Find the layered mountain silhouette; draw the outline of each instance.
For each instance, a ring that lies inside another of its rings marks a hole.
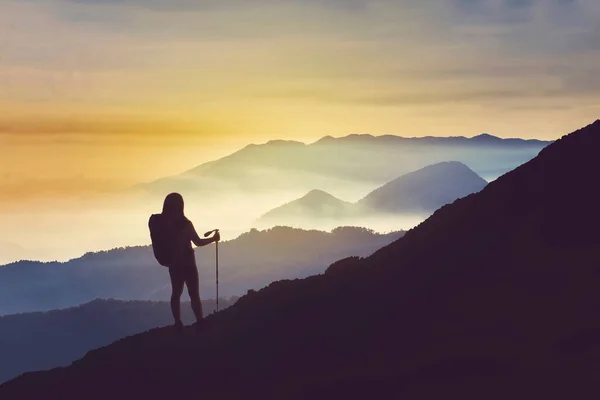
[[[445,206],[405,236],[367,258],[342,260],[324,274],[300,280],[276,282],[257,292],[249,293],[228,309],[208,318],[211,326],[197,336],[188,331],[180,339],[165,327],[127,338],[90,353],[67,368],[25,375],[0,387],[1,399],[36,398],[48,393],[64,399],[122,397],[156,398],[193,396],[210,399],[258,398],[315,399],[348,398],[570,398],[597,397],[600,393],[600,327],[599,310],[600,250],[600,191],[595,184],[599,170],[600,126],[600,121],[564,137],[541,151],[536,158],[489,184],[484,190]]]
[[[121,338],[148,330],[157,326],[163,326],[173,323],[168,302],[136,301],[123,301],[112,299],[99,299],[88,303],[67,309],[22,314],[0,317],[0,383],[28,371],[47,369],[67,365],[94,348],[107,345]],[[183,303],[182,308],[182,316],[184,321],[189,324],[195,321],[189,303]],[[203,304],[204,313],[209,314],[215,311],[215,300],[205,300]],[[221,310],[235,303],[236,298],[227,299],[221,298],[219,304]]]
[[[503,139],[487,134],[483,134],[472,138],[458,137],[440,137],[408,138],[397,136],[350,135],[342,138],[325,137],[310,145],[294,141],[275,140],[261,145],[253,144],[223,158],[203,164],[184,173],[139,186],[142,191],[161,194],[171,191],[179,191],[190,195],[207,193],[213,196],[218,194],[243,192],[247,194],[283,191],[300,191],[304,193],[315,188],[325,188],[334,185],[342,187],[369,186],[381,185],[400,176],[428,165],[451,160],[459,161],[468,165],[477,173],[487,179],[493,179],[529,160],[551,142],[535,140]]]
[[[23,261],[0,267],[0,315],[65,308],[100,298],[117,298],[127,300],[169,300],[171,288],[167,269],[158,265],[149,246],[141,246],[91,253],[67,262],[55,262],[47,263]],[[350,256],[366,256],[401,236],[403,232],[379,234],[363,228],[341,227],[330,232],[312,231],[281,227],[265,230],[252,230],[233,240],[221,242],[219,246],[221,291],[222,296],[232,296],[244,294],[251,289],[260,289],[274,280],[304,277],[323,272],[330,263],[340,258]],[[196,249],[196,257],[200,275],[202,298],[215,296],[215,253],[214,245]]]
[[[314,189],[321,189],[345,201],[355,201],[370,191],[402,175],[431,164],[452,160],[463,162],[485,179],[489,181],[531,159],[550,142],[501,139],[459,138],[404,138],[393,136],[350,135],[344,138],[328,138],[311,144],[283,141],[248,146],[225,157],[202,164],[185,172],[123,190],[116,190],[87,197],[66,213],[72,217],[76,216],[68,228],[64,223],[64,217],[49,211],[32,220],[31,247],[22,236],[15,237],[5,229],[0,235],[2,240],[24,246],[24,249],[10,248],[0,253],[0,263],[14,262],[24,258],[49,260],[76,256],[87,251],[143,242],[147,236],[145,229],[148,215],[158,212],[166,195],[171,192],[181,192],[186,202],[186,209],[197,225],[203,224],[207,229],[218,226],[226,237],[234,237],[254,227],[267,228],[274,224],[256,224],[257,218],[288,201],[302,197]],[[397,222],[384,219],[354,222],[350,224],[366,227],[381,232],[411,228],[423,219],[410,217]],[[325,224],[297,225],[306,229],[330,230],[343,224],[332,221]],[[78,234],[82,229],[86,230],[85,240]],[[114,226],[117,219],[120,226]]]
[[[482,190],[488,183],[467,166],[459,162],[441,162],[409,173],[391,181],[371,192],[356,203],[345,202],[321,190],[313,190],[303,197],[283,205],[265,214],[257,221],[262,224],[285,225],[302,225],[302,221],[308,224],[317,222],[323,219],[342,220],[346,223],[350,224],[366,217],[384,213],[391,214],[428,216],[437,209],[460,198]]]
[[[470,138],[462,136],[444,136],[438,137],[434,136],[418,137],[405,137],[394,135],[388,135],[376,136],[368,134],[352,134],[338,138],[327,136],[320,139],[314,143],[321,145],[325,144],[344,143],[350,143],[363,145],[375,143],[389,145],[399,144],[412,145],[429,145],[433,144],[452,145],[466,145],[477,146],[490,143],[499,144],[506,147],[517,146],[535,146],[552,143],[549,141],[543,141],[535,139],[509,138],[500,138],[488,133],[483,133]],[[274,141],[267,144],[282,142],[280,141]]]

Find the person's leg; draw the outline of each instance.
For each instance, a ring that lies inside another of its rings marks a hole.
[[[186,284],[191,302],[192,309],[198,322],[203,320],[203,311],[199,293],[199,279],[197,267],[195,265],[187,271],[186,278]]]
[[[180,304],[180,299],[183,292],[184,285],[185,281],[180,271],[173,268],[169,268],[169,272],[171,280],[172,291],[170,304],[173,317],[176,325],[182,325],[181,317]]]

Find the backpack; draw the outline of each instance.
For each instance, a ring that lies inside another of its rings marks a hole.
[[[160,265],[167,267],[172,263],[173,255],[173,247],[171,241],[171,235],[162,215],[163,214],[154,214],[150,216],[148,224],[152,243],[153,252],[156,259]]]

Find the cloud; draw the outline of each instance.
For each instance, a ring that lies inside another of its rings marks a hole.
[[[37,109],[61,105],[63,110],[75,109],[84,114],[99,109],[144,110],[148,113],[194,114],[202,111],[228,116],[243,113],[242,106],[254,113],[268,113],[271,103],[258,108],[264,99],[296,99],[320,104],[345,104],[369,107],[416,107],[457,103],[505,107],[505,102],[525,100],[547,104],[542,99],[558,102],[560,97],[579,100],[583,108],[595,103],[600,95],[594,72],[600,69],[600,4],[595,0],[257,0],[41,0],[11,1],[0,4],[0,101]],[[47,131],[58,130],[59,123],[44,123]],[[87,129],[95,132],[102,124],[88,123]]]
[[[134,118],[115,115],[82,114],[78,115],[47,117],[0,119],[0,139],[4,145],[19,144],[37,144],[41,146],[49,144],[80,144],[92,146],[100,141],[105,144],[122,145],[130,144],[139,146],[145,144],[155,145],[192,144],[199,142],[208,142],[221,135],[229,136],[234,134],[226,124],[215,122],[208,119],[196,119],[193,123],[168,119],[153,118],[148,116]]]
[[[53,179],[44,178],[42,179],[22,179],[5,182],[0,181],[0,188],[3,192],[3,196],[0,200],[0,205],[4,205],[4,203],[23,202],[39,199],[88,196],[94,194],[104,193],[125,187],[129,183],[116,177],[112,180],[104,179],[90,179],[80,176],[71,178]]]
[[[491,107],[502,105],[502,107],[512,104],[511,108],[518,108],[522,109],[533,108],[535,104],[539,104],[536,108],[562,109],[569,108],[556,105],[548,105],[547,100],[559,101],[570,93],[570,89],[556,90],[533,90],[526,88],[472,88],[464,87],[440,93],[434,90],[428,91],[404,91],[400,90],[374,91],[370,93],[366,90],[360,91],[354,91],[350,90],[338,92],[331,90],[315,90],[305,89],[285,90],[256,93],[259,97],[292,100],[307,100],[328,103],[393,107],[429,107],[446,106],[454,104],[476,104],[480,106]],[[523,101],[529,104],[523,105]]]

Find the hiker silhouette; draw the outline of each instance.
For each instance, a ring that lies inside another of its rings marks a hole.
[[[220,236],[218,231],[210,238],[200,238],[190,220],[184,216],[184,200],[180,193],[171,193],[165,198],[161,217],[163,226],[168,237],[168,243],[170,256],[166,266],[168,267],[172,289],[171,300],[171,308],[174,320],[174,328],[178,331],[183,331],[183,323],[181,319],[180,300],[185,284],[191,301],[191,306],[196,318],[195,328],[199,328],[202,324],[204,318],[199,291],[199,277],[192,244],[199,246],[204,246],[220,240]]]

